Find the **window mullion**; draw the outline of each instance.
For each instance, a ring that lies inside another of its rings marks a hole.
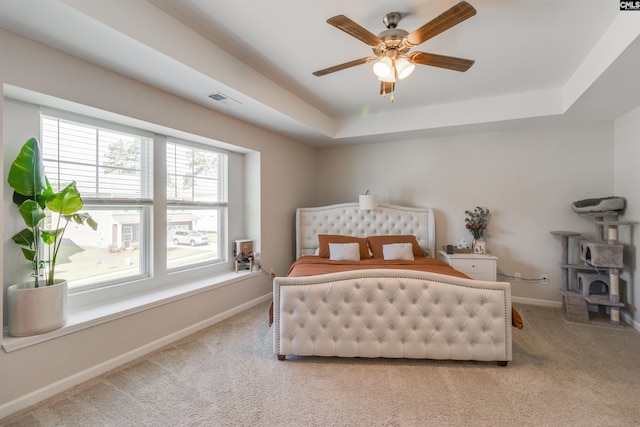
[[[195,149],[192,149],[191,152],[191,200],[194,201],[196,200],[195,191],[195,181],[196,177],[195,172]]]
[[[95,188],[95,193],[97,197],[101,193],[100,190],[100,161],[99,157],[100,149],[100,129],[96,129],[95,136],[96,134],[96,141],[95,146],[96,144],[95,157],[95,183],[96,181]]]

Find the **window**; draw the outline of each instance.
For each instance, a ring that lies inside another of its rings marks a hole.
[[[167,288],[185,289],[214,286],[232,273],[231,277],[236,278],[229,241],[249,237],[245,230],[246,218],[243,207],[247,153],[223,150],[232,146],[198,135],[194,135],[106,112],[84,109],[72,103],[68,112],[23,101],[5,98],[5,134],[4,150],[19,150],[25,125],[31,135],[39,135],[47,176],[55,190],[75,180],[84,201],[83,211],[91,214],[98,224],[97,230],[69,223],[59,255],[56,277],[68,279],[70,288],[69,305],[73,310],[129,301],[134,304],[147,294],[162,295]],[[11,214],[3,216],[5,234],[12,235],[22,229],[15,206],[7,199],[4,206]],[[7,279],[14,282],[24,281],[30,267],[26,261],[6,274]],[[22,257],[18,246],[10,245],[4,252],[4,265]],[[94,117],[85,116],[81,112],[90,112]]]
[[[41,115],[42,143],[46,173],[55,191],[75,180],[85,203],[83,211],[90,213],[99,225],[96,231],[84,226],[74,226],[66,232],[58,263],[57,277],[67,279],[71,288],[99,287],[107,283],[113,283],[153,276],[151,250],[166,250],[166,262],[164,272],[226,263],[227,184],[228,154],[205,145],[154,135],[148,132],[88,118],[79,118],[60,113]],[[166,152],[166,164],[155,170],[166,175],[166,205],[153,201],[153,159],[152,146]],[[154,234],[151,229],[154,210],[166,206],[166,236]]]
[[[91,286],[149,275],[149,243],[152,201],[152,135],[145,132],[121,127],[114,124],[93,123],[89,118],[86,123],[50,115],[41,115],[42,146],[46,174],[53,189],[57,191],[74,180],[84,201],[83,211],[90,213],[99,225],[96,231],[86,226],[70,226],[65,234],[58,264],[57,277],[67,279],[70,287]]]
[[[227,154],[208,147],[190,144],[185,142],[169,141],[166,145],[166,158],[167,216],[167,269],[183,268],[206,263],[217,263],[225,261],[224,229],[223,225],[226,221],[227,201]]]

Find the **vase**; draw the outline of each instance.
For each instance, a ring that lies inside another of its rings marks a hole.
[[[67,304],[68,284],[67,280],[56,280],[53,285],[35,288],[33,282],[9,286],[7,290],[8,326],[9,335],[15,337],[22,337],[36,335],[52,331],[60,328],[66,324],[67,314]]]
[[[486,252],[485,241],[481,238],[477,239],[474,239],[473,244],[473,252],[479,254],[483,254]]]

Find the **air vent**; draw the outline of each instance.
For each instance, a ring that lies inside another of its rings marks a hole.
[[[240,104],[240,102],[223,94],[219,92],[218,92],[208,95],[209,99],[210,98],[217,102],[218,102],[229,105],[230,104]]]

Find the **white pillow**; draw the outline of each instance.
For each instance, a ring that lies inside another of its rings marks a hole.
[[[383,256],[384,260],[414,260],[412,245],[411,243],[395,243],[393,244],[388,244],[382,245],[383,252]]]
[[[360,261],[360,247],[358,243],[329,243],[330,260]]]

